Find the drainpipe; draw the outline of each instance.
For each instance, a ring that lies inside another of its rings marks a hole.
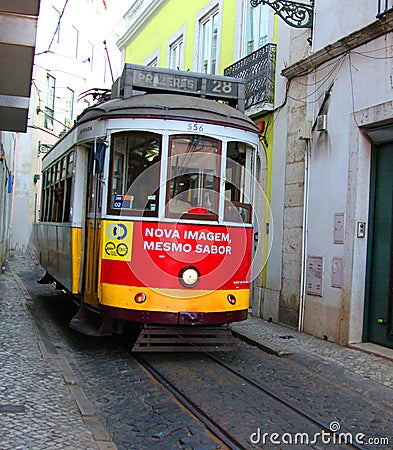
[[[301,269],[299,311],[298,332],[304,332],[304,317],[305,307],[306,285],[307,256],[307,244],[308,222],[308,211],[309,193],[310,171],[310,157],[311,145],[310,136],[304,139],[306,144],[305,159],[304,188],[303,210],[302,231],[302,244],[301,265]]]

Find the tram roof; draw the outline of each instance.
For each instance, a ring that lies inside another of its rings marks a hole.
[[[248,131],[258,132],[258,128],[254,122],[247,116],[238,110],[224,103],[202,98],[187,95],[169,94],[141,94],[126,98],[117,98],[98,104],[86,109],[79,117],[77,124],[78,125],[91,120],[121,117],[140,117],[179,120],[196,121],[208,123],[216,123],[227,126],[231,126],[244,129]]]

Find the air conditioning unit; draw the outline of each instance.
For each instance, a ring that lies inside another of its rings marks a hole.
[[[322,114],[317,117],[316,125],[317,131],[326,131],[327,129],[327,116],[326,114]]]

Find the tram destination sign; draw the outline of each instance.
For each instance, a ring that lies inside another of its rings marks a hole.
[[[126,64],[122,77],[122,85],[125,90],[139,90],[169,92],[179,92],[204,97],[221,99],[236,100],[239,98],[239,86],[243,84],[244,80],[222,76],[160,68],[155,67],[141,66],[130,64]]]
[[[196,77],[192,76],[161,72],[151,70],[147,71],[145,70],[133,69],[133,83],[134,87],[151,89],[174,90],[178,91],[179,90],[192,93],[198,93],[201,88],[201,80]]]

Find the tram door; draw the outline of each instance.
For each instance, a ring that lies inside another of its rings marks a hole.
[[[366,320],[369,341],[383,346],[393,348],[393,256],[392,252],[393,244],[393,143],[376,146],[373,160],[372,175],[372,190],[370,210],[369,257],[370,266],[367,285],[369,290],[368,301],[368,316]]]
[[[100,257],[99,253],[101,234],[102,187],[102,177],[105,148],[104,144],[96,143],[95,150],[92,144],[89,154],[87,193],[85,243],[85,256],[84,291],[83,298],[84,302],[94,306],[98,306],[98,282]]]

